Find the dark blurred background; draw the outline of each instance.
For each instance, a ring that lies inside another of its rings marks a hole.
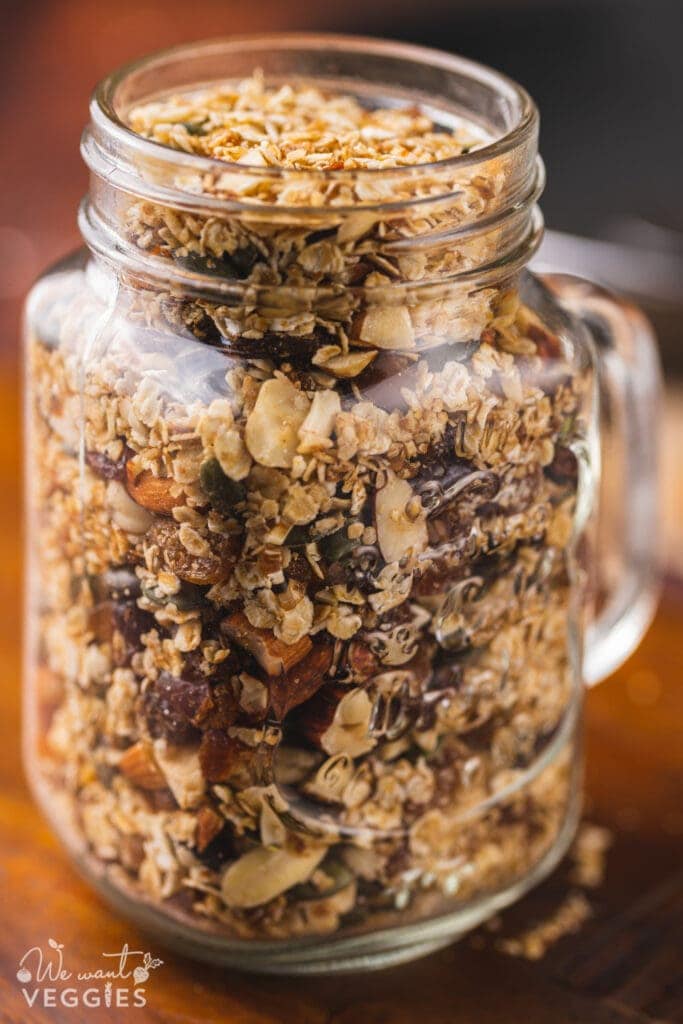
[[[16,364],[20,302],[35,275],[79,242],[74,214],[88,182],[77,148],[93,85],[116,65],[169,45],[212,36],[268,30],[317,29],[392,37],[449,49],[499,68],[526,86],[541,107],[541,149],[547,166],[548,186],[542,203],[549,230],[540,257],[540,266],[584,274],[634,297],[646,308],[658,331],[669,389],[664,456],[677,483],[666,488],[670,517],[679,522],[683,475],[683,207],[682,86],[683,0],[303,0],[118,0],[112,3],[66,0],[3,0],[0,39],[0,97],[3,119],[3,186],[0,190],[0,374],[12,373]]]
[[[495,66],[524,84],[537,100],[542,114],[542,150],[549,173],[543,205],[549,227],[572,237],[550,237],[543,260],[595,276],[640,298],[657,322],[668,366],[683,370],[681,312],[683,254],[681,52],[683,41],[683,3],[679,0],[372,0],[263,0],[249,5],[242,0],[118,0],[114,3],[77,0],[3,0],[0,87],[4,129],[2,189],[0,193],[0,348],[6,358],[14,355],[17,305],[34,275],[78,242],[74,210],[87,184],[78,152],[79,134],[87,116],[87,101],[95,82],[117,64],[179,42],[216,35],[275,29],[322,29],[387,36],[442,47]],[[583,245],[575,236],[597,240],[601,244]]]

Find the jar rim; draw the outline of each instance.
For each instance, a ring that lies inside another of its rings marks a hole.
[[[427,172],[439,172],[471,167],[508,153],[529,140],[537,130],[539,119],[538,109],[528,92],[511,78],[481,63],[437,49],[396,41],[344,34],[304,33],[261,33],[221,37],[166,48],[125,64],[100,81],[93,94],[90,106],[91,123],[112,142],[117,143],[134,155],[194,171],[237,173],[243,178],[292,180],[307,178],[317,182],[373,182],[400,177],[411,178]],[[262,50],[266,48],[275,51],[328,51],[333,54],[357,54],[395,59],[418,66],[429,67],[476,82],[504,101],[514,117],[511,126],[490,142],[469,152],[436,161],[409,165],[350,169],[293,168],[278,166],[257,167],[187,152],[137,134],[127,125],[118,108],[118,94],[121,88],[135,76],[146,76],[174,62],[183,62],[193,56]],[[82,148],[86,161],[90,165],[87,131]],[[380,201],[372,204],[373,209],[381,209],[393,204]],[[243,203],[238,200],[229,205],[254,207],[253,203]],[[299,214],[307,208],[297,206]]]

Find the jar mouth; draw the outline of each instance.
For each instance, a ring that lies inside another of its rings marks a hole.
[[[538,126],[538,111],[527,91],[503,74],[463,57],[421,46],[366,37],[319,33],[281,33],[238,36],[192,43],[160,51],[120,67],[98,84],[90,105],[91,126],[83,136],[82,156],[94,174],[110,177],[105,166],[113,161],[117,178],[140,178],[139,166],[150,162],[158,169],[203,174],[285,182],[305,179],[317,183],[405,183],[427,174],[444,175],[444,192],[435,198],[446,199],[451,192],[447,178],[463,169],[470,169],[532,145],[534,150]],[[266,81],[313,81],[318,85],[357,94],[366,95],[368,90],[378,98],[416,104],[434,115],[465,117],[495,137],[473,150],[437,161],[400,166],[346,169],[296,168],[278,166],[256,167],[179,150],[137,134],[126,124],[126,115],[133,105],[159,97],[249,75],[257,66],[264,69]],[[176,186],[171,190],[204,207],[253,210],[266,204],[199,193]],[[321,214],[320,206],[278,204],[278,211]],[[411,200],[391,201],[366,203],[365,208],[380,212],[408,204]],[[471,109],[463,95],[468,87],[482,109]],[[160,191],[157,177],[155,197],[169,193],[168,185]],[[151,198],[148,181],[137,192]],[[359,206],[334,206],[337,214]],[[358,78],[370,66],[371,74]]]

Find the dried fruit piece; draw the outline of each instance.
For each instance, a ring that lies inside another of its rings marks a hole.
[[[355,638],[350,643],[345,655],[345,662],[349,677],[349,681],[361,683],[366,681],[381,670],[381,662],[377,656],[366,643]]]
[[[138,742],[125,751],[118,763],[119,770],[135,785],[146,790],[166,789],[166,779],[157,764],[152,751],[148,745]]]
[[[378,542],[382,555],[387,562],[398,561],[411,550],[413,554],[419,554],[427,547],[428,537],[425,514],[408,481],[399,478],[392,474],[383,488],[378,491],[375,498],[375,516]],[[410,506],[413,501],[417,502],[417,508],[413,511]]]
[[[234,724],[239,716],[240,707],[231,682],[226,680],[214,683],[215,676],[211,680],[210,698],[202,702],[194,716],[193,720],[196,725],[202,729],[225,729]],[[199,684],[204,681],[200,677]],[[184,671],[188,671],[186,665]]]
[[[245,431],[245,443],[252,457],[263,466],[282,468],[291,467],[299,441],[299,431],[309,412],[310,403],[307,397],[285,378],[277,377],[265,381],[261,386],[255,405],[247,420]]]
[[[253,756],[253,750],[234,737],[230,736],[225,730],[217,729],[210,729],[202,734],[199,750],[199,761],[202,772],[207,781],[215,783],[228,780],[234,772],[245,765]]]
[[[259,258],[258,250],[252,245],[248,245],[244,248],[238,249],[233,253],[224,252],[219,257],[191,252],[181,256],[175,253],[173,255],[174,260],[186,269],[193,272],[234,279],[242,280],[246,278]],[[190,125],[185,127],[189,134],[198,135],[203,133],[202,125]]]
[[[111,600],[101,602],[93,607],[88,617],[88,627],[99,643],[113,643],[112,654],[115,664],[119,666],[127,663],[140,645],[140,636],[151,629],[155,623],[153,616],[148,612],[142,610],[132,601],[119,602]]]
[[[296,885],[307,881],[325,855],[326,847],[312,846],[303,850],[273,849],[258,847],[245,854],[225,871],[221,884],[222,899],[228,907],[248,908],[262,905]]]
[[[192,555],[183,544],[180,538],[180,528],[173,522],[161,520],[154,523],[148,534],[149,543],[158,545],[161,557],[166,567],[182,580],[198,585],[212,585],[223,581],[230,575],[234,567],[241,545],[239,539],[234,536],[211,534],[208,539],[212,554],[205,556]]]
[[[85,455],[85,461],[91,470],[103,479],[123,481],[125,477],[125,454],[115,461],[105,454],[97,451],[87,451]]]
[[[355,336],[360,340],[381,349],[403,350],[415,348],[415,341],[413,328],[409,310],[403,306],[370,306],[361,316],[355,326]]]
[[[207,805],[200,808],[197,815],[195,838],[195,847],[199,853],[203,853],[209,845],[223,829],[226,823],[224,818],[220,815],[211,807]]]
[[[544,474],[555,483],[562,486],[571,485],[576,486],[578,478],[578,461],[576,456],[570,448],[558,445],[555,450],[554,456],[552,462],[543,469]]]
[[[221,628],[229,638],[252,654],[269,676],[277,676],[293,667],[311,650],[312,644],[310,638],[306,636],[289,645],[278,639],[270,630],[253,627],[242,612],[237,612],[222,621]]]
[[[309,652],[297,665],[281,675],[272,679],[270,685],[271,704],[277,718],[282,719],[289,711],[303,703],[315,694],[326,680],[326,675],[332,665],[334,649],[333,643],[323,641],[315,644]]]
[[[155,738],[163,737],[175,744],[191,743],[198,737],[197,726],[207,707],[212,707],[211,691],[207,680],[195,681],[176,677],[163,670],[157,678],[145,691],[142,697],[142,707],[150,735]]]
[[[184,498],[173,493],[175,482],[170,478],[163,478],[155,476],[150,470],[137,471],[132,460],[127,462],[125,472],[126,476],[125,483],[129,495],[140,506],[158,514],[170,515],[175,507],[184,504]]]

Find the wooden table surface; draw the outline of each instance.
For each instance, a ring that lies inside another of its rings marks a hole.
[[[203,967],[176,957],[111,913],[80,881],[29,799],[19,764],[19,681],[20,581],[17,418],[18,392],[11,368],[0,366],[0,557],[4,570],[0,576],[0,646],[4,667],[0,701],[0,834],[2,925],[0,929],[0,1020],[14,1024],[30,1022],[212,1022],[324,1024],[405,1024],[420,1019],[426,1024],[644,1024],[648,1022],[683,1022],[683,981],[680,970],[683,947],[683,797],[682,686],[683,583],[669,582],[657,619],[641,648],[618,674],[591,692],[587,702],[587,818],[614,831],[604,884],[588,894],[594,913],[577,934],[562,939],[539,961],[531,962],[498,952],[495,935],[484,931],[424,960],[370,975],[306,979],[263,978]],[[146,984],[146,1007],[134,1009],[28,1008],[15,975],[22,956],[32,945],[47,947],[49,937],[64,944],[65,965],[75,973],[102,967],[101,953],[123,948],[150,950],[164,961]],[[572,885],[566,864],[503,919],[504,933],[518,934],[549,915],[565,898]]]

